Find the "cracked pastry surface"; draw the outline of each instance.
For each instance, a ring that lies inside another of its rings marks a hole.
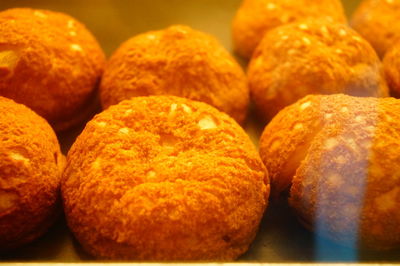
[[[232,27],[233,42],[237,53],[244,58],[250,58],[263,37],[268,31],[280,26],[303,20],[310,18],[325,18],[333,22],[346,23],[346,19],[341,1],[337,0],[324,0],[320,1],[308,0],[243,0],[233,20]]]
[[[269,119],[284,107],[295,102],[308,94],[328,94],[343,93],[358,96],[368,96],[381,97],[388,96],[388,90],[384,76],[381,62],[370,44],[359,36],[355,31],[344,25],[335,23],[331,23],[325,20],[307,20],[277,28],[268,32],[254,53],[248,68],[248,77],[251,94],[256,104],[257,108],[264,118]]]
[[[173,96],[150,96],[133,98],[112,106],[90,121],[69,152],[62,185],[62,193],[67,220],[69,226],[86,251],[98,258],[154,260],[232,260],[244,253],[255,236],[269,196],[269,183],[267,173],[256,150],[243,130],[232,118],[207,104]]]
[[[4,252],[32,241],[42,235],[54,221],[60,211],[59,200],[59,191],[61,175],[64,164],[64,158],[61,153],[57,138],[52,129],[46,121],[28,108],[11,100],[0,96],[0,217],[0,252]]]
[[[50,11],[24,8],[15,8],[0,12],[0,95],[12,99],[29,107],[49,122],[57,131],[64,130],[82,121],[89,116],[91,111],[89,106],[93,104],[96,92],[96,85],[102,73],[105,57],[99,45],[93,36],[82,24],[70,16],[60,13]]]
[[[260,155],[270,174],[272,191],[276,196],[286,190],[290,191],[289,203],[302,223],[307,227],[328,238],[346,244],[355,244],[372,249],[389,249],[400,248],[400,214],[398,210],[400,203],[400,144],[398,140],[400,136],[400,101],[393,98],[361,98],[342,95],[315,96],[311,95],[282,110],[265,129],[260,141]]]
[[[128,40],[119,47],[108,61],[101,84],[101,101],[104,109],[123,100],[136,96],[161,95],[173,95],[207,103],[228,114],[241,123],[245,120],[249,101],[249,91],[245,74],[239,65],[224,47],[212,36],[182,25],[175,25],[163,30],[153,31],[138,35]]]

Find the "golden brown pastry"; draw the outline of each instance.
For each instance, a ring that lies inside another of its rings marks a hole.
[[[386,52],[396,41],[400,36],[400,0],[363,0],[353,15],[351,23],[352,27],[362,35],[366,40],[370,42],[381,58],[383,57]]]
[[[399,176],[400,166],[400,100],[392,98],[365,98],[342,95],[317,96],[311,95],[282,110],[265,129],[260,140],[260,155],[270,174],[272,191],[276,196],[289,189],[289,203],[303,224],[317,233],[343,244],[357,244],[362,247],[374,249],[387,249],[400,248],[400,180]]]
[[[271,118],[282,108],[295,102],[308,94],[328,94],[343,93],[358,96],[370,96],[379,97],[388,96],[388,90],[382,69],[381,62],[372,47],[353,30],[342,24],[332,23],[325,20],[309,20],[291,24],[273,29],[267,33],[253,55],[248,70],[249,84],[252,96],[260,113],[267,119]]]
[[[249,99],[249,92],[244,72],[235,60],[215,38],[207,34],[192,29],[186,26],[176,25],[163,30],[148,32],[134,37],[125,42],[113,55],[107,64],[101,84],[101,101],[104,109],[123,100],[136,96],[161,95],[173,95],[188,98],[194,100],[205,102],[228,114],[241,123],[245,120]]]
[[[59,200],[59,193],[60,179],[64,164],[64,158],[62,154],[55,134],[46,121],[28,108],[11,100],[0,96],[0,217],[0,253],[30,242],[43,234],[53,222],[60,211]]]
[[[85,250],[97,258],[118,259],[153,260],[232,260],[245,252],[255,236],[268,199],[269,187],[267,173],[254,147],[245,133],[237,123],[227,115],[206,104],[172,96],[150,96],[133,98],[112,106],[90,121],[69,152],[62,185],[62,193],[68,225]]]
[[[103,52],[92,34],[80,23],[70,16],[60,13],[49,11],[24,8],[16,8],[0,12],[0,95],[14,100],[19,103],[25,104],[47,120],[57,131],[66,129],[82,121],[89,116],[91,111],[90,107],[94,102],[96,85],[102,73],[105,58]]]
[[[383,62],[385,74],[386,79],[392,96],[398,98],[400,98],[400,42],[398,42],[392,46],[385,55]]]
[[[324,18],[332,22],[346,23],[347,20],[340,0],[253,0],[243,0],[243,1],[234,18],[232,27],[233,40],[236,52],[241,56],[245,58],[250,58],[252,54],[267,31],[280,26],[310,18]]]

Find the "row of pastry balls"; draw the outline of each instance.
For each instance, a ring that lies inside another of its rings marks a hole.
[[[66,164],[53,130],[46,121],[28,108],[9,99],[0,97],[0,232],[0,252],[4,252],[34,240],[46,231],[60,212],[59,191],[61,186],[62,203],[69,228],[85,250],[96,258],[112,259],[161,260],[232,260],[246,252],[257,233],[262,216],[267,206],[270,190],[276,195],[289,195],[289,203],[301,222],[309,229],[324,237],[354,248],[383,249],[400,249],[400,177],[400,100],[392,98],[355,97],[335,94],[326,96],[310,95],[280,111],[266,127],[261,138],[259,154],[244,131],[231,117],[204,103],[173,96],[158,96],[136,97],[113,106],[99,114],[89,122],[68,153]]]
[[[99,258],[126,258],[162,260],[187,259],[234,259],[245,251],[254,237],[267,202],[269,191],[267,172],[246,134],[232,119],[207,105],[179,98],[158,96],[146,98],[139,97],[112,107],[99,115],[89,123],[70,151],[62,182],[63,202],[69,226],[86,251]],[[320,233],[339,241],[348,241],[350,232],[355,232],[363,245],[374,248],[390,248],[399,246],[398,219],[396,211],[399,201],[398,180],[390,169],[397,169],[398,100],[359,99],[343,96],[327,96],[321,100],[316,95],[284,110],[267,128],[261,141],[261,155],[272,176],[272,184],[276,193],[291,187],[291,203],[302,221],[309,227],[320,224],[324,229]],[[57,205],[57,193],[64,161],[50,127],[42,119],[23,107],[4,99],[1,124],[2,140],[7,146],[2,152],[1,207],[1,247],[11,248],[27,242],[44,232],[56,215]],[[192,60],[180,59],[172,62],[165,58],[177,56],[177,45],[166,45],[167,54],[157,58],[146,52],[132,53],[137,57],[151,57],[140,64],[150,69],[165,65],[191,70]],[[169,30],[147,34],[137,37],[145,50],[154,43],[161,43],[165,39],[184,39],[192,30],[185,27],[174,27]],[[24,49],[11,45],[3,53],[4,71],[6,78],[16,75]],[[308,153],[314,146],[318,148],[327,135],[319,135],[325,124],[334,125],[326,129],[330,138],[320,147],[337,152],[326,160],[323,153]],[[160,80],[150,75],[141,80],[146,88],[168,79],[164,75]],[[25,10],[20,13],[33,15],[42,19],[51,17],[54,12]],[[56,60],[50,60],[51,68],[66,70],[65,65]],[[326,198],[319,199],[320,182],[326,182]],[[212,45],[216,54],[222,53],[230,66],[236,65],[226,52],[221,52]],[[332,209],[347,206],[334,219],[330,219]],[[300,174],[303,170],[315,171],[312,179]],[[83,50],[80,43],[71,43],[70,48],[76,51]],[[12,23],[17,23],[17,17],[9,10]],[[298,116],[300,110],[308,120],[303,122]],[[333,201],[330,197],[338,196],[343,188],[343,196]],[[71,30],[68,35],[75,38],[78,31]],[[335,159],[343,171],[336,172]],[[180,77],[180,83],[188,83],[187,78]],[[190,71],[192,75],[198,79],[198,71]],[[32,223],[25,225],[27,214]],[[360,197],[360,191],[365,192],[366,199]],[[196,44],[189,38],[188,47]],[[69,20],[67,28],[77,22]],[[303,31],[310,26],[298,25]],[[396,217],[388,221],[380,217]],[[280,131],[281,125],[291,125]],[[32,188],[39,193],[27,193]],[[43,83],[49,77],[43,74]],[[356,167],[348,162],[358,162]],[[381,216],[372,215],[377,210]],[[307,160],[313,154],[318,157]],[[46,39],[54,40],[53,34]],[[205,45],[203,39],[198,46]],[[382,178],[392,180],[385,183]],[[311,118],[306,111],[311,110]],[[123,60],[116,67],[123,65]],[[153,60],[158,63],[149,64]]]
[[[1,68],[0,95],[13,99],[28,106],[50,122],[57,131],[66,129],[88,118],[96,102],[96,87],[100,82],[100,99],[104,109],[125,99],[138,96],[169,94],[205,102],[225,112],[241,123],[245,120],[249,102],[249,88],[258,109],[265,119],[269,120],[281,109],[308,94],[317,93],[325,94],[342,93],[359,96],[388,97],[388,90],[379,59],[370,44],[354,31],[328,16],[310,19],[311,15],[303,14],[301,22],[280,26],[268,31],[254,53],[248,69],[248,81],[242,69],[230,54],[211,36],[184,26],[173,26],[168,29],[141,34],[123,43],[106,63],[103,52],[92,35],[76,20],[66,15],[49,11],[26,9],[12,9],[0,12]],[[244,2],[234,22],[235,36],[244,36],[242,26],[247,26],[250,7],[263,4],[268,9],[279,9],[282,17],[289,16],[296,6],[288,10],[285,1],[272,3],[264,0],[249,0]],[[400,51],[400,46],[391,53],[385,61],[387,78],[395,96],[400,81],[397,55]],[[330,12],[344,13],[339,2],[331,0]],[[328,6],[321,3],[307,11],[320,14],[316,9]]]
[[[344,13],[344,9],[340,0],[323,0],[319,1],[301,0],[297,1],[293,0],[243,0],[241,5],[235,16],[233,23],[233,39],[235,46],[235,50],[242,56],[249,59],[261,41],[266,32],[280,26],[310,18],[318,18],[323,17],[327,18],[332,22],[347,23],[347,19]],[[373,46],[379,56],[383,57],[388,50],[397,42],[400,36],[400,27],[397,22],[400,18],[399,12],[400,4],[400,0],[363,0],[353,15],[350,24],[359,33]]]
[[[208,103],[227,113],[241,124],[245,119],[249,102],[249,93],[245,74],[239,65],[214,37],[185,26],[172,26],[165,30],[149,32],[132,38],[121,45],[106,64],[103,51],[91,33],[80,23],[70,16],[60,13],[43,10],[36,10],[25,8],[18,8],[0,12],[0,95],[26,105],[48,120],[56,131],[65,130],[89,117],[95,106],[97,87],[100,82],[100,100],[104,109],[123,100],[136,96],[158,95],[163,94],[180,96]]]
[[[246,58],[250,58],[248,73],[250,90],[257,107],[264,118],[270,119],[282,108],[309,94],[318,93],[322,94],[343,93],[356,96],[364,96],[383,97],[388,96],[387,82],[393,97],[400,96],[400,42],[396,42],[400,34],[395,22],[399,20],[400,0],[365,0],[353,16],[352,25],[357,32],[348,27],[341,2],[337,0],[311,1],[307,0],[298,1],[288,0],[244,0],[233,21],[233,38],[236,52]],[[384,56],[384,69],[383,71],[379,56]]]
[[[69,227],[86,251],[99,258],[166,260],[188,259],[227,260],[236,258],[247,250],[256,233],[269,196],[269,185],[267,172],[255,148],[242,128],[229,116],[203,103],[170,96],[136,97],[129,101],[114,105],[123,99],[141,95],[170,93],[210,103],[241,122],[245,118],[249,98],[245,75],[240,67],[214,38],[183,26],[172,27],[167,30],[140,35],[123,44],[104,69],[105,58],[99,45],[83,25],[67,15],[43,10],[11,9],[0,13],[1,67],[0,95],[8,97],[0,99],[0,144],[0,250],[5,251],[27,243],[44,233],[60,212],[58,192],[61,186],[63,205]],[[100,91],[103,108],[113,105],[90,122],[71,148],[65,165],[55,134],[45,120],[26,107],[11,100],[24,104],[49,121],[55,130],[64,130],[88,117],[95,99],[96,85],[102,76]]]
[[[400,96],[400,66],[399,62],[400,44],[397,40],[400,36],[400,31],[395,25],[399,18],[400,0],[365,0],[354,15],[352,25],[358,32],[345,25],[346,21],[341,2],[337,0],[311,1],[275,0],[244,0],[233,21],[233,38],[236,52],[249,60],[248,75],[250,90],[258,109],[265,119],[272,119],[265,129],[260,141],[260,155],[269,172],[272,193],[276,195],[289,195],[289,203],[301,222],[308,228],[323,236],[344,244],[375,249],[400,249],[400,179],[397,173],[400,168],[399,144],[400,130],[398,125],[400,102],[392,98],[376,98],[388,96],[387,81],[393,96]],[[374,96],[375,98],[361,98],[339,95],[302,97],[311,94],[330,94],[343,93],[358,96]],[[383,68],[379,56],[384,58]]]
[[[9,251],[34,240],[45,232],[61,212],[59,191],[61,187],[62,203],[69,228],[85,250],[96,258],[112,259],[161,260],[234,260],[246,251],[255,237],[269,198],[269,182],[267,172],[254,145],[239,124],[228,115],[207,104],[175,96],[158,96],[134,97],[111,107],[94,117],[86,126],[69,151],[66,162],[62,154],[54,131],[46,121],[27,107],[0,95],[0,253]]]

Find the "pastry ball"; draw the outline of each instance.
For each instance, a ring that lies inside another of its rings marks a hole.
[[[42,118],[28,108],[9,99],[0,96],[0,218],[0,253],[32,241],[42,235],[54,221],[60,211],[59,198],[60,179],[64,164],[64,158],[61,153],[57,138],[49,124]]]
[[[367,40],[368,40],[375,49],[380,57],[383,57],[386,52],[400,36],[400,0],[363,0],[353,15],[351,23],[352,27],[362,35]]]
[[[400,42],[397,42],[396,44],[391,47],[385,55],[383,62],[386,78],[389,87],[391,92],[392,97],[400,98]]]
[[[46,119],[57,131],[64,130],[82,121],[90,115],[89,107],[95,99],[95,89],[103,69],[105,58],[102,50],[93,36],[83,25],[70,16],[60,13],[43,10],[36,10],[25,8],[17,8],[0,12],[0,95],[12,99],[29,107]]]
[[[343,244],[373,249],[400,249],[400,177],[400,100],[392,98],[366,98],[341,95],[327,95],[325,96],[308,96],[281,111],[264,130],[260,142],[260,155],[270,174],[272,190],[277,194],[289,190],[289,203],[303,224],[323,236]]]
[[[249,138],[237,123],[227,115],[206,104],[172,96],[150,96],[133,98],[112,106],[90,121],[69,152],[62,185],[62,194],[68,225],[86,251],[98,258],[109,259],[164,260],[232,260],[245,252],[254,238],[266,205],[269,192],[267,172]]]
[[[236,52],[241,56],[245,58],[250,58],[253,52],[267,31],[282,25],[310,18],[325,18],[332,22],[334,21],[342,23],[346,23],[347,20],[340,0],[321,0],[317,1],[313,0],[243,0],[243,1],[234,18],[232,26],[233,40]]]
[[[258,109],[265,118],[270,119],[284,107],[293,103],[309,94],[328,94],[343,93],[358,96],[369,96],[380,97],[388,95],[388,90],[383,73],[381,63],[373,48],[353,30],[342,24],[330,23],[325,20],[308,20],[304,22],[282,26],[268,32],[256,50],[251,60],[248,70],[248,76],[251,93]]]
[[[101,101],[104,109],[123,100],[136,96],[161,95],[173,95],[187,98],[207,103],[228,114],[240,123],[244,122],[249,102],[249,92],[246,77],[242,69],[234,59],[215,38],[207,34],[192,29],[186,26],[176,25],[163,30],[149,32],[133,37],[120,46],[108,61],[101,84]]]

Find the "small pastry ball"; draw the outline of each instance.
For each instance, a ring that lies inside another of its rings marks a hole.
[[[236,122],[227,115],[206,104],[172,96],[150,96],[133,98],[112,106],[90,121],[69,152],[62,185],[62,194],[68,225],[86,251],[98,258],[115,259],[157,260],[232,260],[245,252],[254,238],[266,205],[269,192],[267,173],[255,148],[246,134]]]
[[[25,8],[17,8],[0,12],[0,95],[12,99],[29,107],[46,119],[56,131],[64,130],[80,122],[89,116],[91,112],[88,108],[95,99],[95,88],[102,72],[105,60],[104,54],[97,42],[88,30],[80,23],[70,16],[60,13],[43,10],[36,10]]]
[[[282,26],[268,32],[256,50],[251,60],[248,70],[249,84],[252,96],[260,113],[267,119],[271,118],[282,108],[295,102],[308,94],[328,94],[343,93],[358,96],[368,96],[381,97],[389,95],[380,60],[371,46],[354,31],[345,25],[334,23],[330,23],[325,20],[308,20],[303,22]]]
[[[136,96],[161,95],[173,95],[187,98],[207,103],[228,114],[240,123],[244,122],[249,102],[249,92],[246,77],[242,69],[234,59],[215,38],[207,34],[192,29],[186,26],[176,25],[163,30],[150,32],[133,37],[121,45],[113,55],[107,64],[101,84],[101,101],[104,109],[123,100]]]
[[[332,22],[346,23],[347,20],[340,0],[321,0],[317,1],[313,0],[243,0],[243,1],[234,18],[232,26],[233,40],[236,52],[241,56],[245,58],[250,58],[252,54],[267,31],[279,26],[309,18],[325,18]]]
[[[327,95],[325,96],[308,96],[281,111],[264,130],[260,142],[260,155],[270,174],[272,189],[276,195],[290,188],[289,203],[303,224],[323,236],[346,245],[357,245],[362,248],[377,249],[400,249],[400,177],[400,100],[392,98],[365,98],[342,95]]]
[[[386,52],[400,36],[400,0],[363,0],[353,15],[351,23],[352,27],[362,35],[366,40],[370,42],[381,58],[383,57]]]
[[[0,217],[0,253],[27,243],[41,236],[49,227],[60,212],[59,195],[60,179],[64,164],[64,158],[61,153],[57,138],[49,124],[42,118],[28,108],[9,99],[0,96]]]
[[[400,42],[397,42],[396,44],[391,47],[385,55],[383,62],[386,79],[391,92],[392,97],[400,98]]]

